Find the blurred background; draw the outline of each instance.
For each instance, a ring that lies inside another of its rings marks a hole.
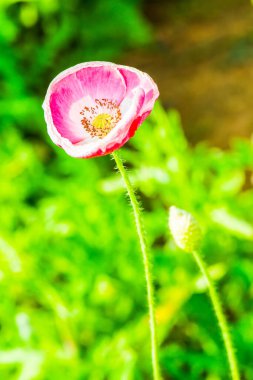
[[[199,0],[127,0],[42,0],[32,1],[0,0],[0,126],[0,330],[0,378],[6,380],[55,380],[64,377],[73,380],[131,380],[152,379],[145,286],[140,252],[131,211],[120,179],[109,156],[86,160],[73,159],[51,143],[48,137],[41,105],[49,83],[61,70],[81,62],[92,60],[107,60],[136,67],[149,73],[158,84],[161,95],[150,117],[121,151],[144,208],[147,233],[153,256],[161,366],[165,380],[228,380],[229,376],[221,339],[203,281],[190,255],[184,254],[175,247],[167,229],[168,207],[173,204],[192,212],[202,225],[204,234],[203,249],[211,274],[217,282],[231,328],[243,380],[253,380],[253,284],[253,212],[252,170],[253,166],[253,85],[253,10],[249,0],[229,0],[206,2]]]

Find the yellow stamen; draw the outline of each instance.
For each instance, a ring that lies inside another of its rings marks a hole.
[[[98,115],[97,115],[92,122],[92,126],[96,128],[105,129],[111,128],[112,116],[109,114],[103,113]]]

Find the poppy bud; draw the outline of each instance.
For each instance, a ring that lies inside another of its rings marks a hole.
[[[171,206],[169,214],[169,228],[177,246],[187,252],[192,252],[198,249],[200,245],[201,241],[202,234],[198,223],[193,216],[189,213],[183,210],[179,209],[174,206]]]

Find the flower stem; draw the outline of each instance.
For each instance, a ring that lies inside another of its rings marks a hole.
[[[161,380],[160,373],[158,357],[157,339],[156,332],[155,313],[154,306],[154,291],[151,273],[151,265],[149,257],[149,252],[146,241],[144,227],[142,222],[140,206],[136,197],[134,190],[122,161],[118,154],[114,151],[112,154],[123,180],[128,193],[133,210],[137,232],[139,239],[142,255],[145,274],[146,283],[147,291],[147,298],[149,310],[149,318],[151,337],[151,352],[152,358],[153,374],[154,380]]]
[[[194,258],[202,273],[206,280],[208,287],[210,296],[214,309],[220,328],[225,347],[229,365],[231,373],[231,378],[234,380],[240,380],[239,372],[236,358],[228,326],[222,307],[222,305],[218,293],[212,280],[209,274],[205,263],[201,256],[196,250],[192,252]]]

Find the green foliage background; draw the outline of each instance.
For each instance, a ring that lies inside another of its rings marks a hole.
[[[1,89],[0,110],[1,119],[0,136],[0,198],[1,216],[0,239],[0,328],[0,379],[30,380],[34,379],[53,380],[59,379],[124,380],[151,379],[150,349],[143,269],[131,211],[120,179],[109,156],[86,160],[73,159],[52,144],[47,136],[41,105],[49,81],[62,69],[82,61],[116,59],[124,49],[148,43],[151,38],[150,29],[141,15],[138,2],[121,0],[69,1],[46,0],[19,2],[12,0],[2,0],[0,4],[0,67]],[[252,252],[253,240],[253,194],[252,190],[253,144],[248,140],[234,141],[227,152],[202,143],[193,148],[188,145],[181,128],[179,114],[172,110],[166,113],[158,102],[154,111],[135,136],[121,151],[144,208],[148,239],[152,249],[157,302],[157,316],[159,325],[160,357],[164,378],[176,380],[188,379],[227,380],[229,376],[218,328],[206,292],[205,285],[190,255],[184,254],[175,247],[167,228],[168,207],[173,204],[191,211],[201,223],[204,233],[203,249],[212,275],[217,281],[232,330],[243,378],[249,380],[253,378]]]

